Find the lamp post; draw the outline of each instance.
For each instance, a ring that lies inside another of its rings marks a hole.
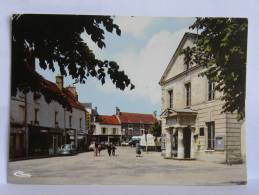
[[[147,152],[147,138],[148,130],[146,128],[144,131],[145,136],[146,148],[146,154]]]

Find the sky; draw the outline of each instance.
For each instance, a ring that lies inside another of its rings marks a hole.
[[[99,114],[106,114],[108,115],[115,114],[115,106],[119,107],[122,112],[152,113],[156,111],[161,114],[161,88],[158,83],[173,54],[185,32],[190,32],[189,27],[195,20],[195,18],[137,17],[114,17],[114,23],[118,24],[122,32],[120,36],[106,32],[105,37],[106,48],[100,50],[86,33],[82,33],[81,37],[94,52],[97,58],[104,60],[115,60],[119,65],[121,70],[124,70],[135,86],[134,90],[127,89],[123,91],[116,88],[109,79],[109,77],[106,77],[106,82],[103,86],[97,78],[91,78],[87,79],[86,84],[76,84],[76,86],[80,102],[90,102],[97,107]],[[55,76],[60,73],[57,67],[55,72],[48,70],[44,70],[37,66],[36,70],[48,80],[55,82]],[[64,82],[64,86],[73,85],[73,80],[69,77],[65,77]]]

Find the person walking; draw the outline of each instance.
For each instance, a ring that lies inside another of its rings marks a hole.
[[[97,150],[98,148],[98,156],[100,156],[101,152],[100,154],[101,150],[101,144],[99,142],[98,146]]]
[[[136,157],[140,157],[141,153],[140,143],[136,143]]]
[[[111,147],[112,151],[112,155],[115,156],[115,152],[116,148],[114,143],[113,142]]]
[[[96,141],[94,145],[95,146],[94,149],[94,156],[97,156],[98,152],[98,143]]]
[[[111,157],[111,153],[112,147],[110,143],[108,143],[107,149],[109,157],[110,155]]]

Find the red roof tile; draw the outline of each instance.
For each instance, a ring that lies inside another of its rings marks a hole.
[[[118,119],[115,115],[110,116],[106,115],[99,115],[98,117],[100,124],[115,125],[120,125],[120,123]]]
[[[64,88],[63,91],[64,94],[65,92],[68,101],[71,107],[77,108],[85,111],[85,108],[84,107],[76,98],[67,88]]]
[[[39,78],[45,87],[46,87],[54,93],[58,94],[64,97],[68,103],[72,108],[76,108],[85,111],[85,109],[84,107],[76,98],[67,88],[63,88],[62,90],[56,85],[57,84],[52,82],[48,80],[47,80],[43,77],[37,73]]]
[[[122,124],[123,123],[132,123],[139,124],[137,123],[144,124],[153,124],[156,120],[156,118],[151,114],[132,113],[122,112],[120,112],[119,118]]]

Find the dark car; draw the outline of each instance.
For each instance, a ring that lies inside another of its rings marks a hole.
[[[130,145],[131,147],[131,145],[135,147],[137,143],[141,143],[140,142],[139,140],[131,140],[127,143]]]
[[[58,154],[63,155],[73,155],[77,154],[77,151],[75,145],[69,144],[66,144],[62,145],[58,152]]]

